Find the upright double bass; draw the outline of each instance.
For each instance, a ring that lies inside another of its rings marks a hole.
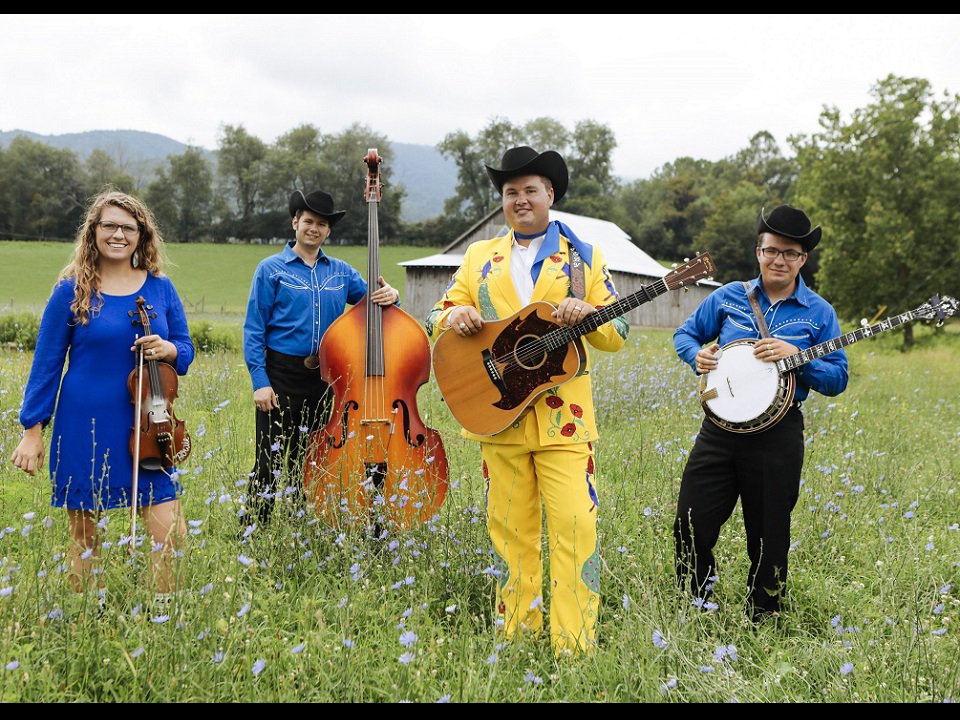
[[[430,518],[439,510],[447,491],[448,463],[439,433],[422,422],[415,401],[418,389],[430,379],[430,345],[421,324],[397,306],[382,307],[369,299],[380,277],[378,207],[381,196],[379,169],[382,160],[375,149],[370,149],[365,159],[368,169],[365,197],[368,208],[368,295],[334,322],[322,337],[318,353],[321,375],[333,391],[332,414],[326,426],[311,435],[304,467],[305,496],[316,505],[318,515],[336,525],[413,527]]]

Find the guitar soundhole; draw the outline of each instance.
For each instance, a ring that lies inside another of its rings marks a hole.
[[[519,338],[514,346],[514,356],[518,365],[527,370],[532,370],[537,369],[543,366],[547,359],[547,355],[545,351],[542,347],[538,349],[533,347],[534,343],[540,342],[541,338],[536,335],[524,335]]]

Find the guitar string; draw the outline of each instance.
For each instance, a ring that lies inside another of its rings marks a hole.
[[[662,279],[646,286],[642,286],[640,290],[623,299],[592,314],[576,325],[552,329],[535,341],[523,346],[520,350],[510,352],[506,355],[493,358],[493,363],[502,364],[501,374],[505,374],[514,370],[525,367],[523,361],[533,360],[549,352],[548,345],[550,340],[556,337],[578,329],[595,322],[595,327],[585,332],[589,332],[608,322],[629,312],[631,308],[619,313],[615,307],[629,305],[629,301],[641,295],[647,295],[640,304],[654,298],[666,291],[666,284]],[[568,344],[576,337],[586,333],[576,333],[574,337],[564,341],[552,349],[557,349]],[[598,323],[596,315],[601,315],[603,319]],[[650,294],[653,289],[658,291],[654,294]],[[662,290],[659,285],[664,285]]]

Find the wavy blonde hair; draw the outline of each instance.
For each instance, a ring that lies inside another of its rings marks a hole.
[[[128,194],[113,190],[106,190],[93,199],[84,219],[77,232],[72,259],[59,275],[58,280],[75,278],[74,300],[71,304],[71,309],[78,323],[84,325],[88,324],[91,311],[99,308],[103,301],[100,291],[100,255],[96,242],[97,225],[105,208],[110,205],[124,210],[134,217],[140,229],[139,242],[131,260],[131,266],[140,268],[155,276],[162,275],[164,262],[163,247],[164,242],[152,213],[140,200]]]

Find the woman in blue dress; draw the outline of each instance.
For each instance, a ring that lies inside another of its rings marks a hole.
[[[91,205],[77,234],[72,261],[61,272],[42,317],[36,350],[20,416],[25,435],[12,455],[15,466],[32,475],[43,466],[45,453],[42,431],[54,417],[48,462],[53,488],[52,505],[66,507],[70,531],[71,582],[77,591],[94,585],[93,573],[99,549],[98,520],[104,510],[131,506],[133,463],[129,445],[135,410],[126,383],[141,345],[147,359],[171,363],[182,376],[195,356],[183,308],[172,282],[162,272],[162,238],[151,213],[139,200],[121,192],[102,192]],[[159,600],[169,600],[174,581],[171,557],[186,531],[179,498],[182,491],[175,469],[151,470],[139,468],[136,507],[158,551],[151,552],[151,579]],[[136,311],[136,297],[143,296],[156,314],[150,325],[153,334],[139,337],[127,311]],[[60,381],[66,359],[67,371]]]

